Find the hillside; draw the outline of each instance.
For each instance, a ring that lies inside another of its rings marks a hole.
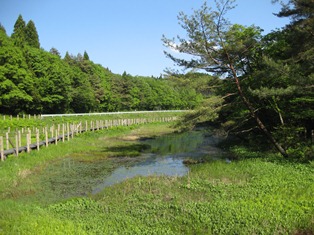
[[[20,14],[15,24],[12,35],[8,36],[5,29],[1,25],[0,36],[0,114],[20,114],[24,113],[31,114],[54,113],[102,112],[111,111],[179,109],[191,109],[197,106],[202,99],[202,95],[193,88],[186,88],[178,85],[174,82],[167,79],[149,77],[131,76],[125,72],[121,75],[112,73],[109,69],[93,62],[86,52],[74,56],[67,52],[63,59],[56,48],[52,48],[49,52],[41,48],[35,24],[31,21],[26,24]]]

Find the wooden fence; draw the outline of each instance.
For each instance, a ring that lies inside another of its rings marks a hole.
[[[17,116],[9,115],[4,115],[0,114],[0,118],[3,120],[12,120],[16,118],[17,120],[22,119],[40,119],[42,118],[40,114],[36,115],[29,115],[31,114],[25,115],[26,114],[20,115],[15,115]]]
[[[138,124],[142,124],[156,122],[168,122],[175,121],[178,117],[160,117],[158,118],[149,118],[127,119],[106,120],[96,121],[88,121],[69,124],[71,123],[53,125],[49,127],[45,127],[40,129],[35,127],[31,128],[22,128],[21,130],[17,130],[12,134],[9,128],[5,135],[6,136],[0,136],[0,153],[1,161],[4,161],[8,155],[14,155],[18,156],[19,153],[24,152],[29,152],[32,150],[39,150],[42,145],[47,147],[51,144],[56,144],[61,141],[63,142],[67,140],[68,141],[78,134],[89,131],[95,131],[103,129],[106,129],[117,126],[128,126]]]

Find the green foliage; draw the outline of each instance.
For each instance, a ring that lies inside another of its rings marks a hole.
[[[282,30],[278,30],[266,35],[263,39],[264,56],[259,64],[259,69],[254,72],[252,76],[259,78],[258,82],[251,85],[254,89],[252,93],[255,97],[258,96],[258,101],[264,112],[277,117],[269,120],[275,130],[275,134],[280,136],[280,141],[286,144],[285,146],[294,158],[305,160],[313,158],[313,154],[305,154],[307,157],[300,151],[300,146],[305,146],[312,145],[312,132],[314,128],[313,111],[313,67],[312,63],[313,55],[313,41],[309,31],[313,24],[313,15],[308,13],[314,10],[308,0],[298,0],[296,1],[289,1],[281,10],[278,14],[279,17],[291,17],[291,23]]]
[[[297,159],[297,161],[304,162],[309,163],[307,162],[314,161],[314,146],[312,145],[299,144],[298,146],[294,146],[290,148],[287,150],[289,154],[293,160]]]
[[[11,112],[12,114],[21,112],[36,113],[58,113],[74,111],[78,112],[101,111],[107,111],[108,105],[104,105],[103,102],[108,102],[108,94],[110,86],[108,79],[114,75],[99,65],[96,65],[80,56],[74,57],[68,56],[67,64],[62,61],[57,53],[50,53],[24,45],[23,49],[14,46],[11,40],[6,36],[4,32],[1,32],[1,58],[2,92],[2,112],[7,113]],[[83,104],[79,104],[78,99]],[[18,37],[13,35],[12,37]]]
[[[40,48],[39,37],[34,22],[31,20],[26,24],[21,14],[18,18],[15,23],[13,32],[11,36],[16,46],[23,47],[26,45],[37,48]]]
[[[86,51],[84,51],[84,55],[83,56],[84,60],[89,60],[89,56]]]
[[[87,195],[80,197],[71,196],[73,184],[88,187],[88,180],[97,177],[111,168],[109,161],[102,165],[100,161],[111,155],[101,147],[119,148],[125,135],[136,133],[141,136],[155,135],[162,132],[164,125],[155,124],[147,126],[137,126],[132,129],[127,128],[106,130],[105,132],[95,132],[87,133],[68,142],[37,152],[15,158],[10,158],[1,164],[0,203],[0,221],[1,233],[8,234],[172,234],[293,234],[306,233],[311,234],[314,230],[313,218],[314,210],[313,191],[313,179],[314,175],[313,166],[304,164],[283,161],[277,156],[259,152],[252,152],[244,148],[233,148],[232,152],[240,157],[238,161],[227,162],[218,160],[191,166],[188,175],[181,177],[154,176],[146,177],[136,177],[106,188],[97,195]],[[86,169],[91,166],[92,175],[85,175]]]
[[[45,210],[41,208],[27,205],[23,204],[18,204],[14,201],[10,200],[6,200],[1,202],[0,208],[3,213],[0,216],[0,233],[11,234],[52,234],[86,234],[84,231],[76,227],[75,224],[64,221],[54,218]],[[14,224],[9,222],[15,220]]]
[[[224,103],[217,113],[218,121],[228,134],[237,136],[250,142],[254,139],[260,139],[258,129],[262,131],[268,139],[281,154],[286,157],[285,149],[297,148],[294,150],[299,153],[299,145],[311,145],[313,140],[312,133],[314,129],[313,112],[313,42],[311,33],[313,28],[313,4],[308,0],[295,0],[283,5],[282,9],[277,15],[281,17],[291,17],[291,23],[281,30],[274,31],[265,36],[261,35],[262,29],[255,26],[246,27],[229,22],[225,14],[234,7],[234,1],[216,1],[216,9],[211,9],[205,3],[190,16],[180,12],[178,17],[179,23],[186,33],[184,38],[178,36],[177,40],[163,37],[163,41],[166,46],[179,52],[190,55],[185,59],[177,58],[172,54],[165,52],[167,56],[180,66],[193,71],[201,69],[220,76],[224,80],[217,87],[212,95],[224,97]],[[197,116],[190,116],[185,120],[186,126],[190,125]],[[301,155],[293,153],[294,157],[304,159]],[[175,77],[180,83],[185,84],[179,78]],[[208,116],[208,121],[212,121],[212,116]],[[306,139],[303,138],[302,132],[305,132]],[[312,158],[307,153],[308,159]]]
[[[190,55],[187,59],[176,58],[171,54],[166,52],[164,53],[178,65],[188,69],[197,70],[202,69],[208,72],[219,75],[223,75],[233,77],[231,65],[240,75],[250,69],[250,63],[254,58],[254,54],[258,49],[261,36],[261,30],[254,26],[246,27],[236,24],[232,25],[225,17],[226,13],[234,7],[234,1],[215,1],[217,4],[217,9],[213,10],[207,6],[206,2],[190,16],[182,12],[178,15],[179,24],[186,32],[186,38],[177,37],[178,43],[173,39],[169,39],[164,36],[162,40],[166,46],[182,53]]]
[[[203,164],[194,165],[188,175],[184,177],[137,177],[107,188],[101,193],[92,197],[73,198],[53,203],[43,207],[32,203],[13,202],[8,200],[0,202],[0,208],[10,220],[0,220],[3,231],[21,231],[32,233],[36,228],[37,234],[51,234],[59,229],[64,233],[78,234],[201,234],[290,234],[306,232],[313,233],[313,215],[314,211],[313,196],[313,167],[292,163],[278,163],[253,159],[229,163],[219,161]]]
[[[25,41],[25,30],[26,24],[22,16],[23,15],[19,15],[17,20],[16,21],[14,25],[13,33],[12,33],[11,37],[13,40],[15,45],[19,46],[23,46],[23,45]]]
[[[193,55],[188,60],[177,58],[168,53],[166,53],[170,58],[180,66],[187,68],[198,69],[203,69],[214,74],[227,77],[226,81],[230,83],[236,90],[236,94],[242,103],[244,108],[248,111],[250,116],[260,130],[264,133],[267,140],[286,158],[287,155],[284,149],[273,136],[264,123],[259,114],[255,111],[255,107],[248,97],[247,92],[247,87],[243,85],[243,78],[251,73],[253,61],[258,61],[256,56],[261,48],[261,30],[255,26],[247,27],[241,26],[237,24],[233,25],[225,18],[226,12],[234,8],[233,1],[216,1],[216,10],[207,7],[206,1],[202,6],[200,10],[196,11],[190,16],[180,13],[179,20],[182,27],[187,33],[186,39],[178,37],[179,45],[174,40],[163,38],[164,44],[172,49],[176,44],[175,49],[182,53]],[[219,94],[223,97],[228,97],[230,94]]]
[[[37,30],[33,21],[31,19],[27,24],[25,28],[25,40],[28,45],[32,47],[39,48],[40,48],[39,37],[37,31]]]
[[[205,100],[204,101],[203,105],[191,112],[186,114],[178,125],[179,128],[183,130],[189,130],[193,129],[196,125],[200,123],[209,122],[214,123],[217,119],[219,116],[219,112],[221,109],[224,101],[221,97],[215,96],[211,96],[211,97]]]
[[[0,31],[5,34],[6,34],[6,30],[4,26],[0,23]],[[1,44],[0,43],[0,45],[1,45]]]
[[[178,87],[177,83],[163,79],[158,79],[150,77],[133,77],[125,72],[122,76],[112,73],[100,65],[93,63],[85,50],[83,57],[80,53],[76,56],[66,53],[62,60],[59,51],[53,47],[49,53],[40,48],[37,31],[34,23],[30,20],[26,26],[21,14],[16,22],[11,39],[6,35],[4,29],[0,33],[0,82],[0,112],[6,114],[28,113],[32,114],[49,113],[73,113],[139,110],[182,109],[191,109],[199,105],[202,99],[202,95],[194,89],[189,89],[185,87]]]
[[[194,90],[198,93],[203,94],[201,95],[205,98],[215,94],[217,87],[221,84],[221,80],[218,77],[209,75],[210,74],[194,72],[188,72],[190,73],[182,74],[171,74],[166,77],[169,81],[173,82],[176,86],[181,87],[184,89],[188,89],[188,90],[193,92]]]
[[[0,105],[0,112],[5,113],[11,112],[13,114],[19,113],[26,109],[29,104],[33,101],[32,93],[34,89],[34,81],[32,80],[30,72],[28,70],[27,66],[23,53],[19,47],[15,47],[10,39],[2,32],[0,32],[0,40],[2,45],[0,48]]]
[[[30,47],[26,47],[25,55],[30,71],[32,71],[33,75],[32,77],[35,78],[36,88],[34,96],[36,98],[35,102],[31,106],[33,109],[28,110],[28,112],[35,113],[56,113],[65,112],[68,110],[71,99],[70,93],[71,91],[71,68],[65,63],[56,56],[42,50]]]

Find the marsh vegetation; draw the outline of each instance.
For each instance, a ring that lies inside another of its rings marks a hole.
[[[188,157],[174,148],[166,150],[157,146],[165,146],[160,136],[167,135],[168,141],[176,130],[169,124],[157,123],[130,127],[122,127],[91,133],[86,133],[68,142],[41,151],[10,158],[1,164],[1,181],[0,186],[1,194],[0,211],[0,234],[287,234],[313,232],[314,198],[314,170],[312,165],[287,162],[277,154],[261,153],[254,153],[252,159],[239,159],[235,161],[225,161],[226,154],[220,159],[202,156],[202,162],[198,164],[182,165],[188,169],[183,175],[150,174],[134,176],[117,183],[98,188],[110,174],[120,167],[130,168],[143,160],[143,155],[148,150],[156,154],[177,156],[181,163],[185,159],[190,159],[192,150],[187,149]],[[198,131],[193,139],[197,150],[204,150]],[[245,149],[233,149],[232,156],[245,154]],[[180,138],[182,143],[191,139],[184,133]]]

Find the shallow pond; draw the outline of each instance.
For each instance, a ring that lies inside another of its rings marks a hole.
[[[106,159],[102,159],[102,154],[108,150],[101,150],[93,152],[82,153],[62,159],[48,165],[41,176],[37,178],[40,181],[36,183],[40,189],[40,193],[32,196],[38,198],[37,200],[52,201],[68,198],[75,196],[82,196],[92,194],[96,194],[104,189],[104,188],[136,176],[160,175],[175,176],[184,176],[190,169],[182,162],[187,159],[198,161],[207,158],[219,158],[223,152],[215,146],[220,140],[216,137],[206,134],[202,131],[194,131],[178,134],[171,134],[150,139],[130,141],[127,148],[141,148],[141,155],[136,157],[127,157],[123,156]],[[118,151],[120,147],[116,147]],[[90,158],[92,156],[97,158]]]
[[[178,134],[172,134],[142,141],[151,147],[141,153],[143,154],[134,162],[130,162],[115,169],[109,176],[104,178],[103,182],[93,187],[92,193],[95,194],[99,192],[104,188],[123,181],[129,178],[137,176],[162,175],[173,176],[184,176],[190,169],[182,162],[187,159],[200,160],[204,158],[216,158],[222,155],[222,151],[215,146],[219,143],[219,138],[207,135],[200,131],[195,131]]]

